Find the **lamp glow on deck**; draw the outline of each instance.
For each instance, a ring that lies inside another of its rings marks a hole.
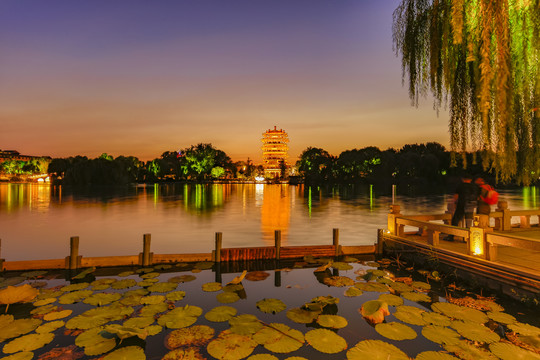
[[[265,180],[265,178],[261,176],[256,176],[255,179],[257,182],[261,182]]]
[[[484,238],[483,229],[474,227],[471,227],[470,232],[470,252],[474,255],[483,255],[484,253],[484,245],[483,240]]]

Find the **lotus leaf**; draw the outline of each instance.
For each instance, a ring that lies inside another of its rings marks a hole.
[[[6,313],[10,304],[22,302],[29,302],[33,300],[38,294],[38,290],[27,284],[20,286],[8,286],[7,288],[0,290],[0,304],[6,305]]]
[[[148,290],[152,292],[156,292],[165,293],[170,292],[176,289],[178,285],[177,283],[165,282],[160,282],[152,285],[148,287]]]
[[[251,355],[251,356],[246,359],[248,360],[279,360],[276,356],[269,354],[257,354],[255,355]]]
[[[296,356],[295,356],[291,356],[293,357],[289,357],[284,360],[309,360],[305,358],[304,357]]]
[[[537,327],[532,325],[517,322],[517,323],[512,324],[508,325],[508,328],[514,332],[524,335],[529,336],[540,336],[540,328]]]
[[[332,331],[327,329],[315,329],[308,331],[305,335],[305,340],[315,349],[321,352],[329,354],[338,353],[346,349],[347,349],[347,344],[344,338]]]
[[[117,281],[116,279],[112,278],[103,278],[94,281],[90,283],[90,286],[94,287],[106,284],[109,285]]]
[[[294,308],[290,310],[289,310],[286,315],[289,319],[296,323],[307,324],[311,323],[318,317],[319,313],[320,312],[312,311],[298,308]]]
[[[112,305],[97,308],[93,308],[79,315],[74,317],[67,321],[66,326],[67,329],[80,329],[84,330],[103,325],[111,321],[122,320],[124,316],[130,315],[134,310],[133,308],[120,305],[121,304],[110,304]]]
[[[422,335],[429,340],[439,344],[455,344],[459,342],[460,336],[457,332],[449,328],[436,325],[428,325],[422,328]]]
[[[360,312],[365,319],[372,324],[376,324],[381,323],[384,321],[385,316],[390,315],[387,303],[377,300],[371,300],[364,303],[361,308]]]
[[[87,356],[91,356],[100,355],[107,352],[111,350],[116,346],[116,342],[115,338],[112,334],[105,332],[103,327],[97,327],[86,331],[82,333],[75,338],[75,345],[79,346],[84,348],[84,351]]]
[[[237,310],[235,308],[228,306],[219,306],[212,309],[205,314],[205,318],[209,321],[216,322],[224,322],[229,320],[237,314]]]
[[[133,295],[125,296],[125,295],[117,302],[119,303],[126,306],[137,306],[141,304],[140,302],[143,296],[144,295],[131,294]]]
[[[411,284],[412,287],[418,289],[425,290],[429,290],[431,289],[431,285],[425,282],[415,281],[414,280]]]
[[[363,294],[363,291],[353,286],[351,287],[349,287],[344,293],[345,296],[350,297],[354,297],[359,296]]]
[[[172,329],[176,329],[190,326],[196,322],[198,317],[202,314],[202,308],[195,306],[187,305],[183,307],[176,308],[165,314],[161,316],[158,320],[158,324],[165,327]]]
[[[166,354],[161,360],[206,360],[206,358],[200,353],[198,348],[194,347],[190,348],[182,349],[183,348],[173,350]]]
[[[19,277],[14,277],[5,279],[1,281],[0,282],[0,288],[17,285],[27,280],[26,277],[18,276]]]
[[[390,285],[394,283],[394,281],[388,278],[382,277],[376,279],[376,282],[383,284],[385,284]]]
[[[363,360],[367,359],[372,360],[386,360],[390,359],[395,360],[409,360],[409,357],[402,351],[393,345],[379,340],[365,340],[358,343],[352,348],[348,350],[346,355],[348,360]]]
[[[135,270],[135,273],[139,274],[143,274],[147,273],[154,272],[155,269],[152,267],[148,267],[146,268],[142,268]]]
[[[145,360],[146,356],[143,349],[138,346],[129,346],[123,347],[118,349],[103,357],[103,360]]]
[[[34,355],[33,352],[30,352],[27,351],[23,352],[19,352],[12,355],[6,356],[7,357],[2,357],[2,360],[30,360],[32,359]]]
[[[286,304],[282,301],[278,299],[274,299],[270,298],[271,299],[264,299],[257,302],[256,305],[259,310],[265,313],[271,313],[275,314],[280,312],[286,309]]]
[[[138,282],[137,281],[137,286],[144,287],[148,287],[153,285],[154,283],[159,282],[159,279],[155,279],[155,278],[153,279],[146,279],[142,281]]]
[[[364,273],[356,277],[356,280],[359,281],[364,281],[369,282],[374,279],[377,279],[377,277],[370,272],[371,273]]]
[[[284,324],[277,323],[273,323],[268,326],[265,326],[253,335],[253,339],[258,343],[264,346],[268,350],[277,353],[287,353],[295,351],[304,345],[304,335],[299,331],[291,328]]]
[[[143,329],[147,332],[148,336],[154,336],[160,333],[163,329],[163,327],[159,325],[151,325],[146,327]]]
[[[88,275],[94,272],[95,272],[96,268],[95,267],[91,267],[84,270],[72,278],[78,280],[83,279]]]
[[[166,303],[162,302],[163,303],[148,305],[143,307],[140,311],[140,315],[144,317],[149,316],[153,316],[157,314],[168,310],[168,306]]]
[[[376,269],[368,269],[367,271],[368,273],[372,273],[375,276],[379,277],[383,277],[387,275],[387,274],[384,270]]]
[[[72,310],[68,309],[65,310],[52,312],[45,315],[44,315],[43,319],[47,321],[62,319],[67,317],[71,315],[72,314]]]
[[[6,344],[3,348],[3,353],[9,354],[21,351],[32,351],[40,348],[52,342],[54,338],[54,334],[50,333],[43,333],[41,334],[31,334],[22,336],[17,338]]]
[[[60,290],[46,289],[41,289],[40,292],[36,298],[38,300],[46,299],[51,298],[57,298],[62,295],[64,294],[64,292]]]
[[[64,326],[66,322],[60,320],[56,321],[49,322],[39,326],[39,327],[35,329],[36,333],[43,333],[52,332]]]
[[[26,272],[21,274],[20,276],[25,277],[29,279],[35,278],[42,277],[47,274],[47,271],[29,271],[31,272]]]
[[[394,340],[411,340],[416,338],[417,336],[416,332],[410,327],[404,324],[395,322],[388,323],[380,323],[375,325],[375,329],[378,333],[387,338]]]
[[[245,270],[238,276],[233,278],[228,284],[237,285],[235,284],[240,284],[241,282],[247,274],[247,270]]]
[[[88,297],[83,300],[84,303],[96,306],[100,306],[107,305],[115,301],[119,300],[122,296],[120,293],[96,293]]]
[[[42,299],[34,302],[33,305],[37,307],[47,305],[53,303],[58,299],[54,298],[45,298],[47,299]]]
[[[1,329],[14,321],[14,319],[13,315],[9,314],[4,314],[0,315],[0,329]]]
[[[479,342],[488,343],[498,342],[500,339],[499,335],[492,331],[488,328],[482,325],[473,322],[453,321],[451,325],[456,331],[464,337],[470,340]]]
[[[169,301],[173,301],[173,302],[182,300],[185,297],[186,293],[185,291],[173,291],[175,292],[170,292],[165,295],[166,299]]]
[[[86,289],[89,285],[89,283],[85,282],[81,282],[83,283],[76,283],[68,285],[65,286],[61,288],[61,291],[65,292],[76,291]]]
[[[422,317],[426,323],[442,326],[449,326],[451,322],[449,318],[446,316],[436,312],[427,312],[427,311],[422,313]]]
[[[177,283],[183,283],[192,281],[196,279],[196,277],[192,275],[182,275],[178,276],[172,277],[167,280],[168,282]]]
[[[241,335],[250,335],[255,333],[260,330],[264,325],[258,320],[256,316],[249,314],[241,314],[243,315],[236,316],[230,319],[229,323],[231,327],[230,330],[233,333]]]
[[[498,360],[498,357],[489,352],[486,351],[481,348],[474,345],[464,340],[461,340],[456,343],[450,344],[443,344],[444,349],[449,352],[453,353],[461,359],[466,360]]]
[[[250,355],[258,344],[251,338],[252,337],[231,333],[230,331],[223,331],[218,337],[210,342],[207,346],[207,352],[216,359],[223,360],[235,360],[244,358]]]
[[[319,267],[314,270],[314,273],[320,272],[324,272],[329,268],[331,267],[332,263],[332,261],[331,261]]]
[[[459,359],[453,356],[446,353],[433,351],[426,351],[421,353],[420,353],[416,356],[415,360],[459,360]]]
[[[164,295],[147,295],[149,296],[145,296],[140,299],[140,303],[143,304],[149,305],[153,305],[165,302],[166,299]]]
[[[10,318],[4,318],[2,327],[0,327],[0,343],[8,339],[20,336],[21,335],[26,334],[34,330],[42,324],[42,320],[38,319],[21,319],[13,320],[13,318],[10,314]],[[11,319],[11,321],[8,320]]]
[[[387,285],[379,283],[356,283],[354,286],[359,289],[364,291],[377,292],[387,292],[389,289]]]
[[[398,282],[394,282],[388,285],[396,291],[400,293],[407,292],[411,292],[414,290],[413,287],[410,286],[404,283]]]
[[[426,325],[426,323],[422,316],[425,311],[421,309],[412,306],[402,305],[403,306],[396,307],[396,311],[393,315],[400,320],[406,323],[414,325],[422,325],[420,326]]]
[[[184,262],[179,262],[178,264],[177,262],[175,266],[178,267],[182,268],[185,267],[189,266],[189,264]]]
[[[225,292],[239,292],[243,290],[244,290],[244,288],[242,284],[228,284],[221,289]]]
[[[402,295],[401,296],[406,299],[415,302],[430,302],[433,300],[427,294],[414,292],[404,292],[400,294]]]
[[[214,264],[214,262],[208,261],[202,261],[197,263],[193,266],[197,269],[202,270],[207,270],[212,268]]]
[[[196,325],[191,327],[175,330],[169,333],[165,339],[165,345],[169,350],[175,349],[180,347],[197,346],[203,346],[207,344],[214,336],[215,330],[209,326],[203,325]]]
[[[509,343],[498,342],[490,344],[489,349],[490,347],[491,352],[503,360],[540,360],[540,354],[529,351]]]
[[[330,276],[332,277],[324,278],[323,283],[329,286],[339,287],[350,286],[354,285],[354,280],[348,277],[342,276]]]
[[[159,264],[153,267],[155,268],[153,269],[158,270],[167,270],[172,268],[172,265],[168,264]]]
[[[333,262],[331,266],[333,268],[339,270],[349,270],[353,269],[353,266],[345,262]]]
[[[260,281],[264,280],[270,275],[268,272],[260,271],[251,271],[253,272],[248,272],[245,277],[246,280],[253,281]]]
[[[206,292],[211,292],[220,291],[222,288],[222,284],[218,282],[209,282],[211,283],[206,283],[202,285],[202,290]]]
[[[509,314],[501,312],[496,311],[494,312],[489,311],[488,313],[487,311],[487,316],[494,321],[495,321],[501,324],[512,324],[516,322],[516,318],[513,316]]]
[[[435,303],[431,306],[433,310],[443,314],[451,318],[455,318],[455,319],[472,321],[483,324],[487,322],[489,319],[486,314],[481,311],[474,309],[449,303]]]
[[[57,301],[61,304],[73,304],[81,301],[94,293],[90,290],[76,290],[78,291],[69,292],[61,296]]]
[[[134,274],[136,272],[130,271],[125,271],[120,273],[116,276],[121,277],[126,277]]]
[[[136,286],[137,282],[133,279],[122,279],[124,280],[119,280],[112,284],[111,283],[111,288],[118,290],[125,289],[135,286]]]
[[[136,336],[141,339],[145,340],[147,336],[147,332],[143,329],[134,327],[127,327],[117,324],[114,324],[105,326],[105,331],[111,334],[114,334],[121,340]]]
[[[43,315],[56,310],[58,309],[58,306],[56,306],[51,304],[43,306],[33,309],[30,313],[33,315]]]
[[[140,328],[144,328],[154,323],[155,319],[151,316],[143,316],[141,317],[134,317],[130,318],[125,321],[124,320],[123,326],[128,328],[133,327]]]
[[[348,323],[347,319],[341,316],[337,315],[319,315],[316,321],[320,325],[326,328],[329,328],[338,329],[346,327]]]
[[[217,300],[221,303],[225,303],[225,304],[229,303],[233,303],[239,300],[240,300],[240,298],[237,293],[233,292],[224,292],[220,293],[216,296]]]
[[[378,299],[380,301],[386,302],[389,306],[398,306],[403,305],[403,299],[400,297],[396,295],[390,294],[381,294]]]
[[[328,295],[329,296],[319,296],[311,299],[311,303],[317,303],[322,305],[323,307],[327,305],[331,305],[338,304],[339,302],[339,298],[336,298],[332,296]]]

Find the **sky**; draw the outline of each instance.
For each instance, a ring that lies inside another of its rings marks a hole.
[[[250,159],[261,162],[261,133],[275,126],[288,132],[290,163],[309,146],[322,148],[335,155],[347,150],[369,146],[398,149],[407,144],[435,141],[448,147],[448,112],[444,110],[437,114],[431,98],[423,99],[418,107],[411,106],[407,88],[402,83],[401,65],[392,48],[392,13],[400,0],[208,0],[0,0],[0,150],[17,150],[23,154],[62,157],[81,155],[95,157],[105,152],[114,156],[131,155],[146,160],[157,158],[164,152],[182,149],[198,143],[210,143],[236,161]]]

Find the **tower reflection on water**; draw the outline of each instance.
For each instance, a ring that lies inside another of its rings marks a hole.
[[[274,230],[281,230],[281,234],[282,244],[286,244],[288,239],[288,232],[290,224],[291,210],[291,203],[294,198],[294,192],[291,196],[290,186],[286,185],[266,185],[256,184],[257,199],[262,195],[261,218],[261,231],[265,245],[274,245]]]

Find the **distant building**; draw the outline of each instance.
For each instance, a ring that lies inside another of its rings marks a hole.
[[[287,143],[289,142],[288,135],[285,131],[274,126],[274,130],[270,129],[263,133],[262,143],[263,142],[262,150],[263,152],[263,165],[266,178],[276,178],[282,176],[281,169],[287,166],[286,161],[288,157],[288,148]]]
[[[14,150],[0,150],[0,162],[11,160],[28,161],[32,160],[34,158],[33,156],[21,155],[18,151]]]

